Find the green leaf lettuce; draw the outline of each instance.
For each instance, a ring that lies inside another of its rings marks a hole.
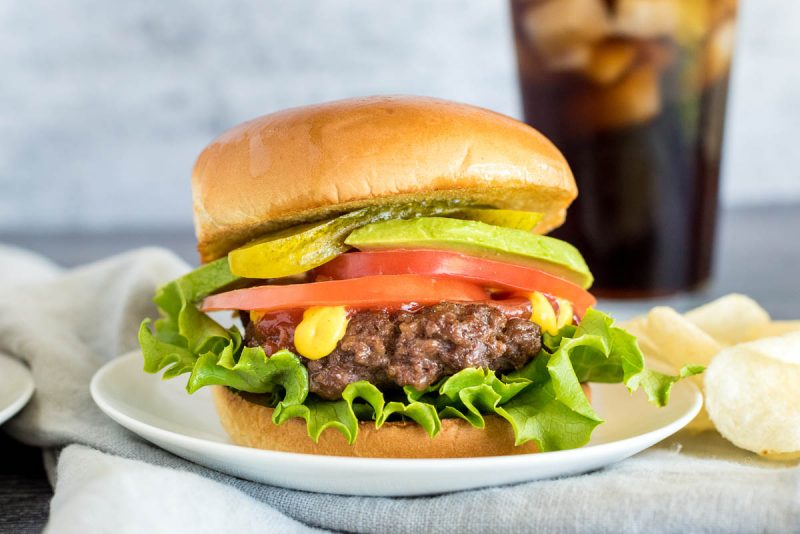
[[[276,425],[296,416],[306,421],[309,436],[316,441],[327,428],[338,430],[352,443],[357,438],[359,425],[372,424],[379,428],[388,421],[402,419],[416,421],[433,439],[441,429],[443,419],[460,418],[477,428],[484,428],[486,415],[502,417],[513,427],[517,445],[534,440],[541,450],[548,451],[579,447],[587,443],[594,428],[603,422],[592,407],[581,386],[583,382],[623,383],[631,392],[641,388],[651,403],[661,406],[667,403],[672,385],[679,379],[702,371],[701,367],[685,367],[676,377],[645,369],[643,357],[634,336],[614,326],[611,317],[592,309],[587,311],[580,325],[564,327],[556,336],[545,335],[541,352],[522,369],[500,376],[490,370],[467,368],[422,391],[407,387],[388,398],[372,384],[362,381],[348,385],[339,401],[326,401],[308,392],[308,372],[299,358],[288,350],[281,350],[268,357],[262,348],[244,347],[238,328],[225,329],[197,308],[196,303],[205,296],[239,283],[223,258],[161,287],[154,298],[162,316],[156,321],[145,320],[140,327],[139,339],[144,357],[144,370],[151,373],[163,372],[164,379],[188,373],[187,390],[191,393],[207,385],[226,386],[238,391],[262,395],[263,403],[274,408],[273,419]]]

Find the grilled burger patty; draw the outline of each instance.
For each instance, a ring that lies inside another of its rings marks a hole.
[[[410,386],[422,389],[465,368],[486,368],[496,371],[507,371],[520,368],[541,350],[541,334],[539,326],[525,318],[508,317],[496,307],[483,304],[443,303],[413,311],[397,311],[375,310],[354,312],[344,336],[331,354],[318,360],[303,359],[309,371],[309,390],[325,399],[339,399],[345,387],[352,382],[366,380],[382,389]],[[245,332],[245,341],[248,346],[262,346],[269,355],[278,348],[293,348],[293,323],[271,319],[248,323]]]

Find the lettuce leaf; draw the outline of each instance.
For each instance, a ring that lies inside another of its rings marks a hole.
[[[303,404],[294,404],[274,413],[273,419],[276,424],[280,424],[292,417],[300,417],[306,421],[309,436],[316,442],[325,429],[334,428],[343,434],[351,445],[358,435],[359,420],[372,419],[376,427],[380,428],[392,416],[400,416],[415,421],[433,438],[441,429],[441,420],[434,406],[430,404],[416,401],[405,402],[393,401],[386,403],[383,395],[378,388],[366,381],[359,381],[348,385],[343,392],[341,401],[324,401],[312,396]],[[369,413],[369,418],[357,415]]]
[[[558,398],[552,380],[539,387],[528,388],[497,412],[510,423],[515,432],[515,443],[519,445],[532,440],[536,442],[538,448],[543,451],[560,450],[581,447],[588,442],[594,428],[602,422],[599,418],[586,416],[574,411]]]
[[[573,340],[578,339],[593,338],[599,340],[599,344],[571,351],[570,360],[580,382],[624,383],[631,393],[641,387],[651,403],[660,406],[667,405],[672,385],[680,379],[704,372],[704,367],[689,365],[682,368],[676,377],[645,368],[644,358],[635,337],[623,329],[613,326],[613,318],[593,309],[589,309],[573,335]],[[569,342],[565,342],[562,337],[560,350],[568,349]]]
[[[501,376],[490,370],[467,368],[420,391],[405,386],[402,396],[387,400],[379,389],[366,381],[352,383],[345,389],[341,400],[327,401],[309,393],[307,369],[296,355],[284,349],[268,357],[261,347],[245,347],[238,328],[225,329],[197,308],[196,302],[208,294],[237,285],[241,279],[231,274],[224,259],[205,266],[160,288],[154,299],[162,316],[156,321],[144,320],[140,328],[139,338],[144,358],[144,370],[151,373],[162,372],[165,379],[189,373],[186,389],[191,393],[207,385],[226,386],[238,391],[262,395],[263,403],[274,408],[273,420],[277,425],[295,417],[305,419],[309,436],[316,441],[328,429],[339,430],[351,444],[356,440],[360,424],[373,424],[378,428],[392,420],[410,420],[416,422],[433,438],[440,432],[445,418],[460,418],[477,428],[484,428],[486,415],[502,417],[512,426],[517,445],[532,441],[543,451],[580,447],[588,442],[595,427],[603,422],[593,409],[581,386],[583,382],[623,383],[632,392],[641,388],[651,403],[661,406],[667,403],[672,385],[681,378],[702,372],[702,366],[686,366],[675,377],[647,369],[634,336],[614,326],[611,318],[595,309],[588,310],[579,326],[565,326],[556,336],[545,334],[541,352],[521,369]]]
[[[153,331],[150,327],[151,321],[146,318],[141,325],[138,337],[143,352],[145,371],[154,373],[166,368],[164,378],[171,378],[188,372],[192,372],[201,354],[211,353],[221,355],[227,350],[230,358],[238,357],[241,347],[241,335],[235,327],[227,330],[197,308],[195,302],[213,291],[228,287],[239,279],[227,269],[227,261],[223,259],[203,266],[159,288],[153,300],[159,309],[161,317],[153,323]]]

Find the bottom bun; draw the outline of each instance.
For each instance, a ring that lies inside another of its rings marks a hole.
[[[514,446],[514,435],[511,425],[503,418],[493,415],[485,416],[485,429],[476,428],[460,418],[443,419],[441,431],[432,439],[417,423],[406,421],[387,422],[378,430],[371,421],[359,422],[358,437],[352,445],[348,444],[344,436],[338,431],[329,429],[322,433],[317,444],[308,435],[305,421],[300,418],[291,418],[279,426],[272,422],[273,409],[249,401],[226,387],[214,386],[214,401],[223,426],[235,444],[256,448],[299,453],[338,456],[393,458],[445,458],[511,455],[539,452],[533,440],[519,446]],[[590,396],[589,385],[583,384],[584,391]]]

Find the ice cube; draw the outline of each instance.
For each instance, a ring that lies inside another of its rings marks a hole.
[[[591,44],[603,38],[609,31],[608,14],[603,0],[547,0],[549,1],[532,5],[526,9],[522,17],[522,22],[525,34],[548,66],[556,70],[580,69],[585,67],[591,56]]]
[[[711,10],[713,5],[723,3],[718,0],[674,0],[678,9],[678,25],[676,29],[676,37],[679,43],[687,47],[696,46],[707,35],[710,30],[711,22]]]
[[[568,105],[569,123],[578,135],[592,132],[625,127],[650,120],[660,112],[662,103],[658,73],[654,65],[645,62],[635,67],[614,85],[589,87],[574,94]]]
[[[713,30],[705,44],[703,52],[703,85],[704,87],[712,84],[726,75],[729,71],[732,60],[735,41],[735,21],[731,19],[723,23]]]
[[[667,39],[656,39],[654,40],[644,40],[639,42],[640,46],[640,56],[656,68],[660,72],[672,66],[675,62],[677,58],[677,47],[674,41]]]
[[[629,41],[607,40],[596,44],[593,48],[590,60],[583,73],[588,79],[597,84],[607,85],[615,82],[630,69],[637,56],[637,46]]]
[[[590,62],[592,53],[591,45],[587,43],[574,43],[559,53],[546,58],[548,69],[555,71],[577,71],[585,69]]]
[[[675,35],[680,17],[680,11],[676,0],[617,0],[612,23],[613,30],[621,35],[642,38],[650,38]],[[688,0],[696,2],[703,2],[706,0]]]
[[[709,4],[710,14],[709,13],[710,25],[715,26],[728,19],[735,17],[737,12],[738,4],[738,0],[706,0]]]

